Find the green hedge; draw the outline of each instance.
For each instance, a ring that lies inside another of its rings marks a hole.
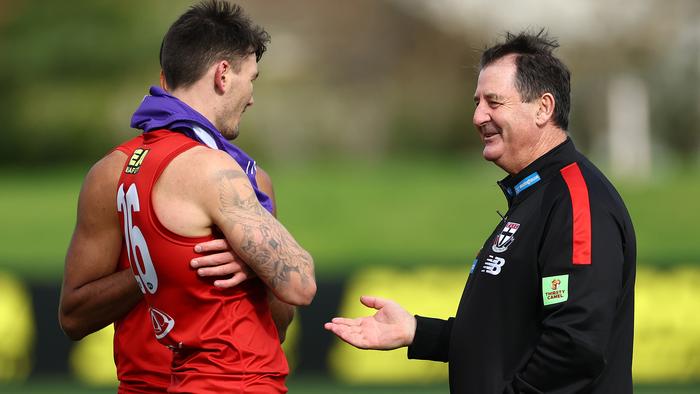
[[[278,199],[280,219],[315,257],[318,275],[340,275],[362,266],[387,265],[463,265],[469,263],[499,219],[496,210],[505,211],[505,201],[495,182],[503,174],[491,164],[479,161],[416,158],[377,162],[341,160],[293,165],[273,165],[265,167],[273,178]],[[0,169],[0,216],[3,224],[0,228],[0,269],[35,279],[57,280],[61,276],[64,255],[74,226],[77,197],[82,179],[89,166],[70,168]],[[700,264],[700,243],[694,241],[696,215],[689,203],[700,191],[697,172],[688,173],[672,172],[643,183],[616,181],[632,215],[638,238],[638,260],[640,264],[657,265]]]

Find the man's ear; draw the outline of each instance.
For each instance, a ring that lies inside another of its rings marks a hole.
[[[230,63],[226,60],[221,60],[216,64],[216,68],[214,74],[214,84],[216,92],[222,94],[227,91],[230,85],[231,81],[232,67]]]
[[[541,127],[551,120],[554,114],[555,104],[554,96],[550,93],[545,93],[540,97],[536,117],[536,122],[537,126]]]
[[[168,91],[168,88],[166,78],[165,78],[163,70],[161,70],[160,73],[160,86],[163,90]]]

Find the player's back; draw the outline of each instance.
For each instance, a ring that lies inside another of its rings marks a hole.
[[[221,289],[213,286],[213,279],[200,278],[188,263],[199,254],[194,253],[194,244],[214,238],[210,230],[207,235],[190,212],[192,206],[187,197],[198,192],[189,188],[188,177],[197,175],[176,169],[192,167],[187,161],[192,152],[198,149],[207,149],[181,134],[164,130],[146,133],[143,145],[135,149],[122,173],[117,194],[118,208],[125,232],[126,250],[136,277],[150,307],[150,314],[156,338],[173,351],[171,392],[268,392],[286,392],[284,381],[288,368],[268,306],[266,288],[259,279],[250,280],[232,289]]]
[[[170,364],[172,356],[169,351],[156,341],[150,322],[149,312],[145,301],[141,300],[125,315],[114,323],[115,331],[113,345],[114,358],[119,385],[118,394],[136,394],[165,393],[170,383]],[[120,155],[125,158],[120,162],[125,162],[137,147],[143,144],[143,137],[139,135],[117,147],[111,155]],[[119,167],[110,166],[109,172],[101,175],[117,180],[122,170],[123,164]],[[117,268],[119,271],[130,269],[128,260],[123,248]]]

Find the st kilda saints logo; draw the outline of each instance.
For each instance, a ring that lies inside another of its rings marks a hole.
[[[520,224],[512,222],[508,222],[501,231],[495,238],[492,246],[492,250],[497,253],[505,252],[509,246],[514,242],[515,238],[514,236],[520,226]]]

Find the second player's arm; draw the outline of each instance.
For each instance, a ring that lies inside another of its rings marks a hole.
[[[108,325],[126,314],[142,297],[132,273],[129,269],[116,272],[122,241],[121,229],[116,212],[115,192],[120,170],[126,158],[125,154],[115,151],[94,165],[86,177],[79,197],[77,222],[66,257],[59,309],[59,324],[68,337],[77,340]]]

